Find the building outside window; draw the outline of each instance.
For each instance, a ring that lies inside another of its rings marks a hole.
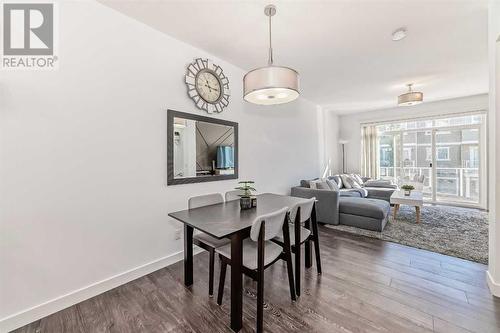
[[[449,156],[450,148],[448,147],[438,147],[437,150],[437,160],[440,161],[448,161],[450,160]]]
[[[392,179],[400,184],[424,176],[423,193],[426,200],[433,202],[441,202],[462,203],[484,207],[486,190],[485,171],[480,167],[485,164],[482,160],[485,155],[484,149],[486,136],[480,133],[485,130],[485,114],[475,114],[455,116],[440,118],[393,122],[377,125],[379,149],[379,173],[382,178]]]

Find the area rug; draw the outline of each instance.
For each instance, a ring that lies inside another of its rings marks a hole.
[[[343,225],[326,225],[330,228],[347,232],[397,243],[461,258],[485,264],[488,262],[488,213],[482,210],[444,206],[425,205],[422,207],[420,224],[415,224],[415,208],[402,205],[394,222],[392,215],[393,211],[391,208],[391,217],[383,232],[370,231]]]

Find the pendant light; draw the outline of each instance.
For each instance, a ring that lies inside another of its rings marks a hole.
[[[251,71],[246,74],[243,79],[244,99],[250,103],[264,105],[271,105],[287,103],[296,99],[299,95],[299,85],[298,72],[288,67],[276,66],[273,63],[272,37],[271,30],[271,19],[276,13],[276,7],[273,5],[267,5],[264,11],[265,15],[269,17],[269,52],[268,65],[265,67],[258,68]]]
[[[398,106],[409,106],[419,104],[423,102],[423,93],[421,92],[417,92],[412,90],[412,85],[414,84],[407,84],[408,88],[408,92],[404,94],[398,96]]]

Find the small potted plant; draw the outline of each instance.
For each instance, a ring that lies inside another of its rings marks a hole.
[[[256,198],[252,196],[252,191],[256,191],[257,190],[253,187],[254,181],[240,181],[239,184],[242,184],[234,189],[236,189],[244,192],[238,196],[240,196],[240,208],[244,210],[244,209],[248,209],[252,208],[256,206]]]
[[[415,189],[414,186],[406,184],[404,185],[402,185],[401,188],[402,189],[404,190],[404,194],[405,196],[409,196],[411,195],[411,191]]]

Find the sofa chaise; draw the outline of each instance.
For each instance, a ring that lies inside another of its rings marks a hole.
[[[394,191],[398,189],[397,185],[385,180],[371,180],[366,178],[362,178],[363,184],[358,187],[350,188],[342,184],[342,178],[349,180],[339,175],[335,175],[323,180],[316,179],[312,180],[302,180],[299,186],[294,187],[290,190],[292,196],[308,198],[315,197],[318,201],[317,206],[317,218],[319,223],[348,225],[365,229],[379,231],[383,230],[388,220],[390,209],[390,197]],[[322,186],[317,187],[318,183]]]

